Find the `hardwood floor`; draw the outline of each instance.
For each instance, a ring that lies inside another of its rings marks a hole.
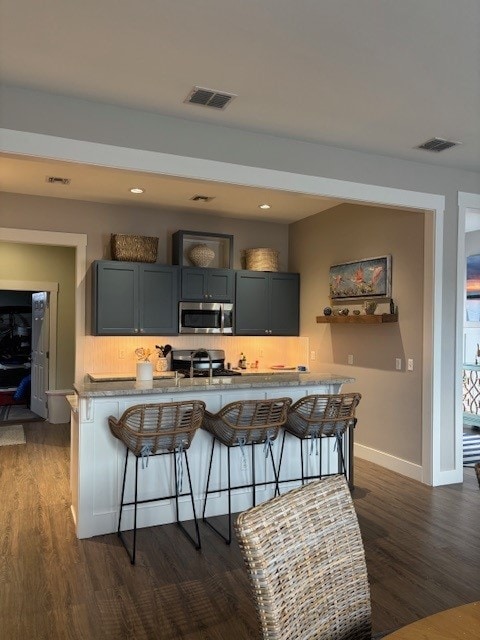
[[[0,447],[0,638],[7,640],[44,639],[99,640],[188,639],[229,640],[257,638],[256,620],[246,576],[236,542],[228,547],[205,526],[201,526],[202,550],[198,553],[173,524],[138,531],[137,565],[133,567],[115,534],[77,541],[70,512],[68,472],[69,454],[69,426],[32,423],[25,425],[27,445]],[[449,607],[480,599],[480,493],[473,469],[465,469],[465,484],[433,489],[357,459],[354,498],[364,540],[371,586],[374,631],[390,629]]]

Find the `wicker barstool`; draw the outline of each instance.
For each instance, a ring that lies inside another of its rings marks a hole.
[[[308,483],[240,514],[234,526],[249,577],[263,640],[285,640],[311,638],[317,640],[371,640],[371,604],[364,551],[357,518],[347,484],[343,476],[339,475]]]
[[[274,478],[273,482],[278,489],[278,476],[272,450],[272,443],[277,438],[279,429],[285,422],[287,417],[287,410],[291,403],[291,398],[275,398],[277,399],[236,401],[228,404],[215,414],[205,411],[202,427],[213,435],[202,519],[209,526],[230,545],[232,538],[231,507],[231,490],[243,488],[252,488],[252,503],[256,505],[256,486],[265,485],[270,482],[257,483],[255,475],[255,446],[261,444],[266,447],[266,455],[270,456]],[[205,516],[209,494],[223,492],[228,491],[228,536],[221,533]],[[233,447],[242,447],[242,457],[246,446],[251,446],[251,482],[247,484],[231,486],[231,469],[230,452]],[[227,486],[209,490],[213,458],[215,447],[217,441],[227,448]]]
[[[282,481],[287,482],[301,479],[303,485],[306,480],[317,479],[331,474],[322,474],[322,438],[335,438],[338,455],[338,463],[341,470],[349,482],[352,489],[353,479],[347,472],[343,447],[343,438],[347,429],[354,428],[357,422],[355,412],[362,395],[358,393],[347,393],[345,394],[323,394],[309,395],[297,401],[289,408],[287,420],[284,429],[278,473],[280,473],[286,434],[288,433],[299,439],[300,447],[301,477]],[[318,474],[310,475],[305,474],[304,453],[303,441],[309,441],[311,445],[311,454],[314,450],[319,459],[319,465]]]
[[[137,523],[137,505],[175,498],[177,524],[198,550],[201,545],[199,531],[194,502],[187,452],[196,431],[201,425],[205,408],[205,402],[195,400],[155,404],[135,405],[126,410],[118,420],[113,416],[108,417],[108,421],[112,434],[126,445],[126,453],[117,532],[133,564],[135,564]],[[175,455],[174,470],[175,494],[144,500],[138,500],[138,472],[139,460],[142,460],[142,468],[147,467],[149,457],[159,455]],[[191,499],[195,531],[194,539],[179,520],[179,498],[189,495]],[[121,523],[123,506],[134,505],[133,547],[130,552],[121,530]],[[136,457],[134,501],[124,502],[125,486],[129,451]],[[189,487],[188,492],[182,494],[183,456],[185,460]]]

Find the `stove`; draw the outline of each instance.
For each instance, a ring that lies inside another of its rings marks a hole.
[[[188,349],[184,350],[173,350],[171,357],[171,366],[172,370],[183,374],[187,377],[190,377],[191,366],[193,363],[193,377],[209,377],[210,362],[213,377],[228,376],[237,376],[242,374],[238,371],[235,371],[231,369],[225,368],[225,354],[224,350],[195,349]]]

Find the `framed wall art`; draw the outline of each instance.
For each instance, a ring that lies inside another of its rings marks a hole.
[[[480,322],[480,255],[474,255],[468,256],[466,262],[466,322]]]
[[[329,276],[330,297],[332,301],[342,303],[348,301],[352,302],[370,299],[389,299],[391,295],[391,255],[387,255],[338,264],[330,266]]]

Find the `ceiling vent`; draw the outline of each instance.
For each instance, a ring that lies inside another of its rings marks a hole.
[[[437,153],[458,145],[462,143],[450,141],[440,138],[433,138],[429,140],[414,148],[430,151]]]
[[[215,197],[211,197],[202,195],[196,195],[189,199],[193,200],[191,201],[200,202],[209,202],[213,200],[214,198]]]
[[[50,184],[52,184],[69,185],[71,181],[69,178],[65,178],[52,176],[47,176],[46,178],[46,182]]]
[[[225,92],[195,86],[184,101],[185,103],[192,104],[220,109],[225,109],[230,103],[237,96],[233,94],[229,94]]]

